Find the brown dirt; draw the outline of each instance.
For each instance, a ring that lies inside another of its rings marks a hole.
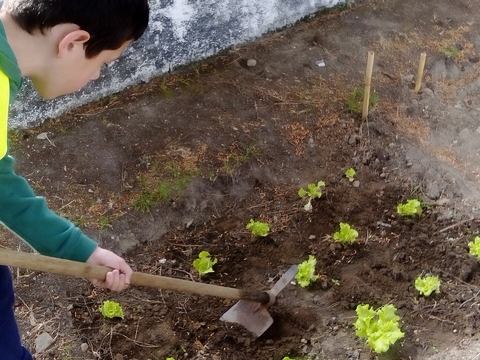
[[[21,270],[17,272],[18,315],[26,344],[33,349],[36,336],[45,330],[55,337],[54,345],[35,359],[178,359],[279,360],[286,356],[299,359],[426,359],[477,338],[476,333],[480,325],[478,260],[468,254],[468,242],[479,233],[477,129],[480,31],[478,27],[480,4],[471,0],[418,2],[393,0],[361,2],[349,8],[337,8],[241,47],[77,110],[34,129],[12,132],[19,173],[25,174],[39,194],[46,196],[52,208],[76,222],[105,247],[123,254],[135,270],[238,288],[268,289],[291,264],[299,264],[311,254],[317,257],[319,280],[306,290],[293,283],[285,288],[270,311],[276,322],[257,340],[239,326],[221,322],[219,318],[234,302],[226,300],[137,287],[119,294],[95,289],[85,280]],[[375,307],[390,303],[397,307],[405,337],[384,354],[376,355],[354,334],[355,306],[368,303]],[[345,105],[350,94],[363,83],[368,50],[376,55],[372,84],[379,101],[365,122]],[[426,298],[419,296],[412,284],[416,276],[435,273],[442,279],[441,293]],[[313,212],[305,212],[297,190],[321,179],[327,183],[322,197],[313,201]],[[190,264],[203,249],[219,259],[214,272],[200,279]],[[421,216],[412,220],[395,214],[397,204],[409,198],[421,198],[426,208]],[[340,222],[347,222],[360,232],[359,240],[352,245],[340,246],[331,239]],[[105,320],[96,309],[106,298],[122,303],[126,319]],[[421,93],[413,94],[413,81],[420,53],[427,52],[426,73]],[[254,238],[244,227],[251,218],[270,223],[271,233],[265,238]],[[352,166],[357,172],[358,188],[346,179],[343,172]],[[12,247],[19,243],[5,234],[4,242]],[[257,66],[247,67],[247,59],[257,59]],[[36,138],[38,134],[46,132],[49,140]],[[85,353],[79,349],[82,343],[89,344]],[[457,353],[444,358],[462,358]],[[315,65],[324,59],[326,67]]]

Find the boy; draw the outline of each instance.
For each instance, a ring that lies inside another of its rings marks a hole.
[[[116,59],[129,44],[139,38],[147,27],[149,13],[148,0],[4,0],[0,12],[0,222],[20,237],[41,254],[108,266],[113,269],[104,281],[92,280],[94,285],[119,291],[128,287],[132,271],[124,260],[110,251],[101,248],[70,222],[58,216],[48,209],[43,198],[35,196],[25,179],[15,174],[13,170],[14,160],[8,153],[7,142],[7,128],[8,106],[21,88],[21,77],[30,77],[37,91],[45,98],[49,99],[79,90],[90,81],[99,77],[102,66]],[[0,359],[5,360],[25,360],[33,358],[21,344],[13,311],[14,296],[11,275],[8,267],[0,265]]]

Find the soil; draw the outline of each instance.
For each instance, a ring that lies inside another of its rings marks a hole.
[[[480,110],[480,3],[472,0],[438,1],[378,0],[342,5],[255,41],[74,111],[33,129],[12,131],[12,141],[18,169],[55,210],[75,222],[103,246],[122,254],[136,271],[237,288],[268,290],[292,264],[299,264],[311,255],[316,256],[319,279],[306,289],[289,283],[269,310],[275,322],[258,340],[240,325],[219,321],[235,301],[141,287],[117,293],[96,289],[85,279],[14,269],[17,298],[16,310],[25,344],[35,353],[35,340],[47,331],[55,340],[47,350],[35,354],[37,360],[66,359],[163,360],[169,356],[178,359],[279,360],[287,356],[297,359],[474,359],[479,356],[480,280],[478,259],[469,254],[468,243],[479,234]],[[395,305],[404,337],[383,354],[376,354],[354,333],[355,309],[358,304]],[[362,121],[361,105],[349,100],[356,89],[363,89],[368,51],[375,52],[370,114]],[[437,274],[443,283],[439,292],[425,298],[414,289],[415,278]],[[322,197],[312,200],[312,212],[304,211],[305,200],[297,195],[299,189],[317,181],[326,182]],[[218,259],[214,272],[200,277],[191,263],[204,249]],[[360,233],[356,242],[344,246],[333,240],[340,222],[348,223]],[[419,198],[424,205],[422,216],[404,217],[396,213],[398,203]],[[121,303],[126,318],[104,319],[97,309],[106,299]],[[269,223],[271,232],[265,237],[254,237],[245,227],[251,218]],[[414,91],[420,53],[427,53],[421,91]],[[2,234],[4,245],[30,251],[9,235]],[[353,183],[343,173],[350,167],[357,171]]]

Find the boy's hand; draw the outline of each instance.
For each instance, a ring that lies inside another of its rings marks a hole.
[[[89,279],[94,285],[103,288],[107,288],[114,291],[120,291],[126,289],[130,284],[130,278],[133,272],[129,265],[122,258],[110,251],[99,247],[97,247],[85,263],[87,263],[106,266],[115,269],[107,273],[105,280]]]

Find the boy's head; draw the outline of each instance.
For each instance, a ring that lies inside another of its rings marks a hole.
[[[45,98],[52,98],[79,90],[91,80],[99,77],[102,66],[116,59],[129,44],[140,37],[148,25],[149,11],[148,0],[4,0],[2,9],[15,25],[10,27],[7,19],[3,19],[8,41],[15,53],[23,76],[30,77],[37,91]]]
[[[3,9],[7,11],[19,27],[31,34],[37,31],[43,33],[57,25],[70,23],[78,25],[80,29],[89,33],[90,37],[84,44],[86,57],[91,58],[96,56],[104,50],[118,50],[125,42],[137,40],[144,32],[148,24],[149,11],[148,0],[3,0]]]

